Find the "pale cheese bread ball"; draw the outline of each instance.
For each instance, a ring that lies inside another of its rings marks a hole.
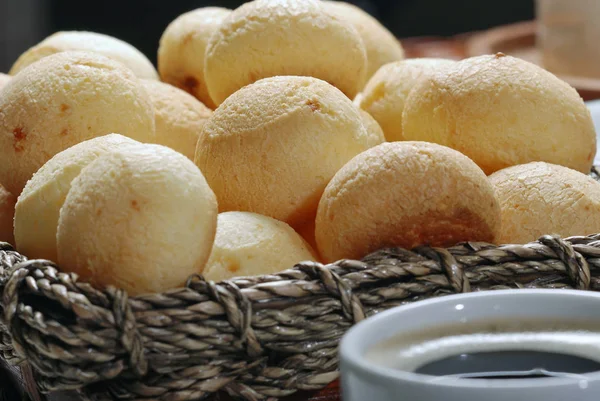
[[[363,110],[359,109],[363,124],[367,132],[369,139],[369,143],[370,147],[378,145],[385,142],[385,137],[383,131],[380,126],[370,114]]]
[[[198,139],[198,135],[207,119],[211,114],[211,110],[191,95],[171,85],[162,82],[150,80],[141,80],[152,101],[155,114],[156,137],[154,142],[171,148],[183,154],[191,160],[193,160]]]
[[[6,74],[0,73],[0,89],[5,85],[8,83],[11,78],[10,76]]]
[[[19,57],[10,70],[10,74],[14,75],[33,63],[47,56],[61,52],[68,51],[87,51],[100,54],[121,63],[132,71],[138,78],[153,79],[158,80],[158,75],[154,67],[147,57],[132,45],[114,37],[99,33],[83,31],[61,31],[51,35],[36,45],[29,49]]]
[[[564,237],[579,235],[595,234],[600,232],[600,184],[589,176],[568,168],[543,162],[534,162],[504,169],[492,174],[489,178],[496,191],[502,213],[502,227],[498,242],[507,244],[514,243],[521,244],[537,240],[543,235],[554,234]]]
[[[205,280],[221,281],[237,277],[242,277],[273,274],[292,268],[295,264],[305,261],[316,261],[314,252],[306,242],[287,224],[266,216],[247,212],[225,212],[218,215],[216,236],[210,257],[203,272]]]
[[[323,6],[329,11],[351,23],[357,30],[362,39],[366,49],[368,65],[366,77],[367,80],[377,72],[381,66],[391,62],[402,60],[404,57],[404,51],[399,40],[375,18],[360,8],[352,4],[340,1],[323,1]]]
[[[355,157],[340,170],[327,186],[319,205],[316,221],[316,239],[321,257],[328,263],[344,258],[359,259],[370,253],[386,247],[397,246],[409,249],[419,245],[450,246],[462,241],[480,241],[493,242],[500,231],[500,209],[491,184],[480,168],[467,157],[449,148],[434,144],[421,142],[395,142],[381,144]]]
[[[350,23],[326,11],[320,0],[256,0],[245,4],[232,12],[223,22],[219,29],[210,39],[205,56],[205,80],[212,99],[218,106],[230,95],[245,86],[263,78],[289,75],[314,77],[324,80],[337,87],[349,97],[353,98],[363,86],[366,78],[367,64],[366,50],[360,35]]]
[[[415,58],[387,64],[380,68],[368,82],[360,97],[356,100],[361,108],[370,113],[383,129],[387,142],[403,140],[402,129],[402,115],[407,97],[418,81],[428,74],[455,63],[454,60],[433,58]]]
[[[163,81],[180,88],[193,95],[209,108],[214,109],[216,106],[209,95],[204,76],[205,51],[211,36],[220,26],[223,20],[232,12],[228,9],[219,7],[204,7],[182,14],[169,24],[161,37],[158,52],[158,70]]]
[[[15,243],[13,233],[13,221],[15,210],[16,197],[10,193],[0,184],[0,242],[7,242],[14,246]]]
[[[109,152],[140,144],[138,142],[118,134],[111,134],[82,142],[59,153],[42,166],[27,183],[18,199],[15,215],[14,234],[18,251],[31,259],[44,259],[56,262],[58,260],[56,238],[60,210],[71,187],[72,181],[80,174],[81,170],[101,156]]]
[[[575,89],[549,72],[531,63],[499,53],[466,59],[428,76],[417,85],[407,98],[403,116],[403,139],[433,142],[454,148],[470,157],[488,174],[509,166],[536,161],[543,161],[568,167],[585,173],[589,172],[596,152],[596,134],[589,110]]]
[[[198,142],[195,161],[205,175],[219,201],[220,211],[249,211],[269,216],[285,222],[297,229],[314,219],[318,202],[327,183],[342,166],[353,157],[370,147],[370,138],[363,124],[358,110],[342,92],[322,80],[310,77],[287,76],[267,78],[245,87],[231,96],[215,111],[204,126]]]
[[[210,254],[215,235],[218,209],[215,197],[200,171],[191,161],[181,154],[161,145],[141,145],[106,153],[87,166],[73,182],[60,213],[57,235],[58,260],[62,270],[76,273],[91,283],[102,287],[112,285],[125,290],[131,295],[163,291],[175,287],[183,286],[190,275],[201,273]]]
[[[62,52],[44,58],[28,67],[12,78],[9,84],[0,90],[0,180],[11,193],[18,195],[32,175],[54,155],[82,141],[116,132],[142,142],[153,142],[155,138],[154,112],[149,96],[135,75],[120,63],[100,55],[86,52]]]

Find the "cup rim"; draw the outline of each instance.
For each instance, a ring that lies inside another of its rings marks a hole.
[[[510,297],[511,301],[521,299],[530,301],[532,297],[536,297],[539,304],[544,305],[544,298],[562,298],[575,302],[579,299],[595,299],[600,303],[600,292],[566,289],[508,289],[458,294],[433,298],[393,308],[366,319],[352,327],[341,340],[339,349],[340,363],[347,366],[352,370],[374,381],[384,384],[407,382],[441,388],[486,389],[521,389],[546,387],[550,389],[554,387],[578,385],[583,381],[588,382],[600,380],[600,371],[585,374],[585,378],[565,377],[555,377],[527,379],[506,379],[502,380],[461,378],[456,380],[440,380],[439,377],[384,367],[368,361],[364,356],[364,347],[360,346],[361,342],[378,322],[393,320],[397,315],[402,314],[406,311],[435,305],[482,298],[490,299]]]

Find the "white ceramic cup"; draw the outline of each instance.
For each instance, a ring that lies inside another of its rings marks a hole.
[[[486,379],[452,378],[419,374],[379,365],[365,358],[365,353],[374,346],[398,335],[452,325],[458,322],[474,322],[494,320],[505,320],[526,321],[530,319],[554,321],[577,321],[600,322],[600,293],[569,290],[536,290],[523,289],[471,293],[436,298],[392,309],[367,319],[353,327],[343,338],[340,345],[340,360],[342,395],[344,401],[510,401],[600,401],[600,371],[566,377],[553,377],[518,379]],[[566,355],[570,345],[567,340],[564,346]],[[480,348],[468,352],[481,352]]]

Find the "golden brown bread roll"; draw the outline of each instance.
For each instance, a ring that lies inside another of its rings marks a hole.
[[[489,178],[495,189],[502,212],[502,230],[498,239],[498,243],[516,243],[521,244],[536,240],[545,234],[555,234],[565,237],[570,236],[595,234],[600,232],[600,184],[589,176],[568,168],[543,162],[534,162],[504,169],[492,174]]]
[[[215,234],[218,208],[215,197],[198,168],[187,158],[174,150],[158,145],[139,145],[107,153],[88,165],[71,184],[71,188],[60,211],[57,235],[58,260],[62,269],[79,274],[83,279],[100,286],[114,285],[127,291],[131,295],[162,291],[183,285],[190,275],[201,273],[210,254]]]
[[[132,71],[139,78],[151,79],[158,80],[158,75],[154,67],[147,57],[137,49],[128,43],[108,35],[98,33],[82,31],[61,31],[53,34],[28,50],[20,56],[12,67],[10,72],[11,76],[16,74],[28,66],[44,57],[64,51],[84,51],[97,53],[121,63]]]
[[[204,76],[204,59],[206,47],[211,36],[220,26],[223,20],[232,12],[228,9],[219,7],[204,7],[182,14],[170,23],[161,37],[158,52],[158,67],[162,81],[180,88],[193,95],[209,108],[214,109],[216,106],[208,93]]]
[[[304,261],[316,261],[314,252],[306,242],[287,224],[266,216],[247,212],[225,212],[218,215],[216,236],[210,258],[203,273],[206,280],[221,281],[236,277],[274,274],[291,268],[297,263]]]
[[[98,54],[83,52],[61,52],[44,58],[31,65],[12,78],[11,82],[0,90],[0,181],[12,194],[20,194],[28,179],[46,162],[54,155],[82,141],[116,132],[142,142],[153,142],[155,135],[154,112],[148,95],[135,75],[121,64]]]
[[[387,64],[380,68],[368,82],[360,96],[355,101],[377,121],[383,130],[387,141],[394,141],[403,140],[402,131],[402,115],[407,97],[415,85],[425,76],[447,66],[456,63],[452,60],[433,58],[416,58]]]
[[[417,85],[407,98],[403,116],[403,139],[434,142],[451,147],[470,157],[488,174],[509,166],[536,161],[543,161],[569,167],[584,173],[589,172],[596,152],[596,134],[589,111],[576,90],[549,72],[529,62],[499,53],[493,56],[489,55],[466,59],[428,76]]]
[[[292,76],[267,78],[245,87],[228,98],[212,115],[204,126],[198,142],[195,160],[217,196],[221,211],[248,211],[269,216],[285,222],[297,229],[314,219],[317,206],[324,188],[336,172],[351,158],[370,147],[370,140],[358,110],[342,92],[325,82],[316,78]]]
[[[14,230],[17,250],[31,259],[44,259],[56,262],[58,259],[56,242],[57,229],[60,211],[71,187],[72,181],[80,174],[81,170],[104,154],[127,147],[139,145],[139,142],[117,134],[111,134],[82,142],[67,149],[57,154],[41,167],[27,183],[19,198],[16,206]]]
[[[319,204],[316,222],[316,239],[320,254],[327,263],[346,258],[359,259],[374,251],[390,246],[399,246],[409,249],[418,245],[449,246],[462,241],[494,241],[500,231],[500,209],[492,187],[484,173],[469,158],[449,148],[434,144],[421,142],[395,142],[381,144],[362,153],[354,158],[339,171],[328,185]]]
[[[263,78],[289,75],[315,77],[331,83],[352,99],[364,85],[367,68],[367,58],[364,44],[356,29],[348,22],[326,11],[319,0],[255,0],[244,4],[229,15],[209,41],[205,56],[205,78],[209,93],[216,105],[221,104],[230,95],[245,86]]]
[[[191,160],[193,160],[198,139],[198,135],[212,111],[191,95],[171,85],[162,82],[150,80],[142,80],[144,87],[148,93],[153,104],[155,115],[156,136],[155,143],[167,146],[183,154]]]

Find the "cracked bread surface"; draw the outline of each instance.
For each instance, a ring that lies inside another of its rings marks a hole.
[[[217,30],[225,19],[232,11],[221,7],[203,7],[180,15],[167,26],[160,39],[158,53],[158,68],[162,81],[183,89],[198,99],[209,108],[214,109],[216,106],[209,94],[204,74],[205,51],[211,37]]]
[[[383,129],[387,141],[394,141],[403,140],[402,129],[402,115],[408,95],[418,82],[423,77],[441,68],[455,63],[455,61],[435,58],[415,58],[387,64],[380,68],[368,82],[357,101],[360,108],[370,113]]]
[[[154,111],[149,96],[136,76],[122,64],[101,55],[85,52],[62,52],[44,58],[26,68],[12,78],[0,91],[0,146],[3,150],[3,161],[0,165],[0,182],[13,194],[19,195],[27,182],[42,165],[58,153],[80,142],[100,136],[117,133],[142,142],[153,142],[155,137]]]
[[[402,118],[404,139],[434,142],[457,150],[473,159],[488,175],[500,169],[515,165],[538,161],[543,161],[572,168],[586,174],[590,171],[596,151],[596,134],[589,110],[575,89],[546,70],[526,61],[499,53],[465,59],[427,76],[411,92],[407,99]]]
[[[133,46],[128,43],[114,37],[107,35],[93,32],[83,31],[60,31],[49,36],[36,45],[24,52],[13,65],[10,71],[11,76],[16,74],[28,66],[47,56],[65,51],[84,51],[96,53],[112,59],[122,64],[131,70],[139,78],[158,80],[158,75],[156,70],[148,58],[141,52]]]
[[[326,81],[338,88],[352,99],[364,85],[367,71],[367,55],[362,39],[352,24],[326,10],[319,0],[256,0],[244,4],[231,13],[212,36],[206,49],[204,74],[210,96],[217,106],[240,88],[266,77],[291,75],[315,77]]]
[[[215,110],[204,126],[200,135],[196,151],[195,162],[203,172],[218,198],[220,211],[248,211],[269,216],[285,222],[297,229],[314,218],[319,200],[326,185],[338,170],[353,157],[370,147],[371,142],[358,110],[341,91],[325,82],[316,78],[291,76],[267,78],[245,87],[231,96]]]
[[[269,217],[249,212],[227,212],[219,214],[217,222],[217,231],[211,255],[202,274],[208,280],[212,280],[217,282],[235,277],[241,277],[273,274],[288,269],[301,261],[317,261],[315,253],[301,236],[285,223]]]
[[[42,166],[27,183],[18,199],[15,213],[14,232],[17,250],[31,259],[44,259],[56,262],[58,260],[56,238],[60,210],[63,205],[71,186],[72,182],[81,172],[88,165],[104,154],[138,144],[138,142],[118,134],[110,134],[79,143],[57,154]]]
[[[450,246],[462,241],[479,241],[494,242],[500,231],[500,209],[492,187],[485,175],[475,163],[465,156],[449,148],[425,142],[393,142],[381,144],[362,153],[354,158],[337,173],[328,185],[319,204],[316,222],[316,240],[320,255],[328,262],[346,258],[359,259],[374,251],[391,246],[397,246],[409,249],[419,245]]]
[[[215,235],[218,209],[215,196],[200,171],[188,158],[173,150],[160,145],[139,144],[102,155],[82,170],[73,182],[60,212],[57,233],[58,264],[67,271],[75,272],[88,281],[101,287],[112,285],[125,290],[131,295],[159,292],[184,285],[190,275],[201,273],[210,254]]]
[[[600,232],[600,184],[589,176],[568,168],[543,162],[534,162],[504,169],[492,174],[489,178],[495,189],[502,212],[502,229],[498,241],[502,243],[527,243],[547,234],[556,234],[563,237],[577,235],[587,235]]]
[[[142,84],[146,90],[152,102],[155,115],[155,122],[156,136],[154,143],[170,147],[193,161],[199,134],[205,122],[213,112],[190,94],[178,88],[163,82],[151,80],[141,80]]]

